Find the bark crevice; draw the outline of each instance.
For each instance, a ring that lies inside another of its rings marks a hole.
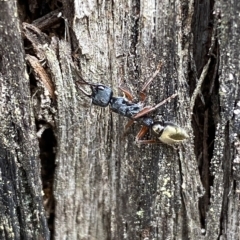
[[[203,81],[194,105],[192,125],[193,127],[195,137],[194,141],[196,158],[197,158],[202,183],[205,190],[204,196],[200,198],[199,204],[200,218],[203,230],[206,226],[206,217],[209,210],[211,194],[210,188],[213,186],[214,176],[210,173],[211,161],[214,151],[214,143],[216,132],[216,126],[219,121],[220,108],[219,99],[219,82],[218,78],[219,58],[219,48],[217,38],[216,21],[215,17],[213,13],[214,1],[202,1],[204,2],[196,1],[195,6],[195,12],[193,24],[194,42],[193,50],[195,66],[190,75],[190,79],[194,77],[199,77],[206,62],[210,60],[208,71]],[[197,82],[193,80],[190,86],[190,91],[193,92]],[[206,11],[200,11],[203,7]]]

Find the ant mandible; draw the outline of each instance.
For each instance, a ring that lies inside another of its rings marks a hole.
[[[109,106],[112,111],[130,119],[127,124],[125,128],[126,129],[128,128],[135,122],[139,123],[142,127],[136,137],[136,143],[146,144],[159,143],[159,140],[164,143],[169,144],[173,144],[182,142],[185,139],[189,137],[186,131],[182,128],[176,124],[171,122],[156,121],[152,118],[147,115],[152,112],[164,104],[177,96],[176,93],[167,98],[161,102],[154,106],[144,106],[144,102],[147,96],[145,92],[147,88],[159,72],[162,66],[162,63],[160,63],[152,77],[145,83],[140,92],[140,102],[133,102],[133,98],[132,94],[128,91],[119,86],[119,88],[125,95],[125,97],[114,97],[113,92],[111,88],[102,84],[95,84],[86,82],[77,72],[77,74],[81,81],[77,81],[79,90],[84,93],[85,96],[91,98],[93,104],[101,107],[105,107]],[[157,139],[142,140],[151,127],[154,133],[157,137]],[[93,93],[89,94],[79,86],[84,84],[90,86],[92,92]]]

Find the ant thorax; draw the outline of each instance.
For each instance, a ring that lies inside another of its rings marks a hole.
[[[133,103],[128,101],[126,98],[122,97],[112,97],[111,101],[110,102],[110,108],[112,111],[124,116],[131,118],[142,110],[143,106],[142,102]]]

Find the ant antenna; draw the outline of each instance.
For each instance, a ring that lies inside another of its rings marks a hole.
[[[92,95],[87,93],[87,92],[78,85],[77,84],[78,89],[86,96],[90,98],[92,97]],[[83,84],[78,82],[78,81],[75,83],[81,84]]]
[[[82,85],[87,85],[91,87],[91,86],[95,86],[95,84],[92,84],[83,79],[82,77],[73,64],[71,62],[71,65],[74,71],[77,76],[78,79],[80,79],[76,81],[78,89],[86,96],[91,98],[92,96],[92,95],[87,93],[84,89],[79,86]]]

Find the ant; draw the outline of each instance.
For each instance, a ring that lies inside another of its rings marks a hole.
[[[114,97],[113,92],[111,88],[102,84],[95,84],[86,82],[81,76],[77,73],[81,81],[77,81],[79,90],[87,97],[91,98],[93,104],[101,107],[105,107],[109,106],[112,111],[130,119],[126,125],[125,129],[129,128],[134,122],[138,122],[142,126],[139,132],[136,137],[136,143],[147,144],[159,143],[159,140],[164,143],[169,144],[180,143],[185,139],[189,137],[187,133],[184,129],[177,125],[171,122],[156,121],[151,117],[147,115],[164,104],[177,96],[177,94],[174,94],[161,102],[154,106],[144,106],[144,102],[147,96],[145,92],[147,88],[159,72],[162,66],[162,63],[160,63],[152,77],[145,83],[140,92],[140,102],[133,102],[133,98],[132,94],[128,91],[119,86],[119,88],[125,95],[125,97]],[[149,130],[148,129],[152,129],[154,133],[157,137],[157,139],[141,140],[146,134]],[[92,93],[88,94],[85,90],[80,87],[83,84],[90,86]]]

